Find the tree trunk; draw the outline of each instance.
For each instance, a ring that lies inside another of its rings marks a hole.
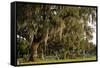
[[[44,52],[42,48],[42,50],[41,57],[43,61],[44,59]]]
[[[30,61],[37,61],[38,55],[37,48],[38,50],[39,44],[40,43],[32,43],[31,47],[31,51],[32,53],[31,54]]]
[[[60,32],[59,34],[60,36],[60,42],[62,39],[63,31],[65,27],[65,23],[64,25],[63,19],[60,25],[60,30],[59,28]]]
[[[49,32],[48,34],[49,30],[47,27],[46,35],[44,39],[45,47],[44,52],[45,50],[45,56],[46,54],[47,46],[48,36]]]
[[[60,38],[60,42],[62,40],[62,36],[63,28],[60,28],[59,36]]]

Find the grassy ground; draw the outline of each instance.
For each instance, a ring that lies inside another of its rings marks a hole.
[[[96,60],[96,59],[95,55],[94,57],[88,58],[83,58],[71,59],[59,60],[49,60],[45,61],[47,60],[43,61],[45,60],[40,60],[36,62],[28,62],[20,63],[17,65],[19,65],[23,64],[21,65],[26,64],[40,64],[47,63],[51,63],[64,62],[69,62],[82,61],[92,60]]]

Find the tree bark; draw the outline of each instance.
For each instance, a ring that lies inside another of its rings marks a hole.
[[[39,46],[39,43],[37,43],[33,42],[31,46],[31,51],[32,53],[31,54],[30,61],[37,61],[38,57],[38,53],[37,50]]]
[[[60,28],[59,36],[60,38],[60,42],[62,40],[62,36],[63,28]]]
[[[48,36],[49,32],[48,34],[49,30],[47,27],[46,35],[44,39],[45,47],[45,51],[44,49],[45,52],[45,56],[46,54],[47,46]]]
[[[42,50],[41,57],[43,61],[44,59],[44,50],[42,48]]]

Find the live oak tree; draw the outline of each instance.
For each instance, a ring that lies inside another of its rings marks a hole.
[[[17,7],[17,33],[18,39],[17,43],[19,47],[17,49],[19,50],[20,54],[24,53],[21,51],[24,50],[28,52],[29,55],[30,53],[30,61],[37,61],[37,60],[41,55],[42,59],[45,59],[47,55],[57,54],[57,55],[59,54],[61,58],[65,59],[68,57],[75,57],[80,56],[81,52],[87,49],[90,50],[92,50],[92,48],[95,52],[95,49],[94,49],[96,46],[89,42],[93,37],[93,29],[90,25],[89,27],[89,23],[93,25],[96,24],[96,8],[86,7],[78,7],[80,6],[75,7],[71,6],[53,5],[34,4],[18,4]],[[23,49],[23,48],[25,44],[20,44],[23,42],[27,42],[26,48]],[[21,47],[19,46],[23,45],[23,47]],[[23,41],[20,40],[22,39]]]

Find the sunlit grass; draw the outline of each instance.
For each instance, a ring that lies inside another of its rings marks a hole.
[[[39,60],[35,62],[23,62],[18,64],[18,65],[29,64],[39,64],[48,63],[52,63],[65,62],[70,62],[83,61],[96,60],[96,56],[88,58],[83,58],[71,59],[58,60]]]

